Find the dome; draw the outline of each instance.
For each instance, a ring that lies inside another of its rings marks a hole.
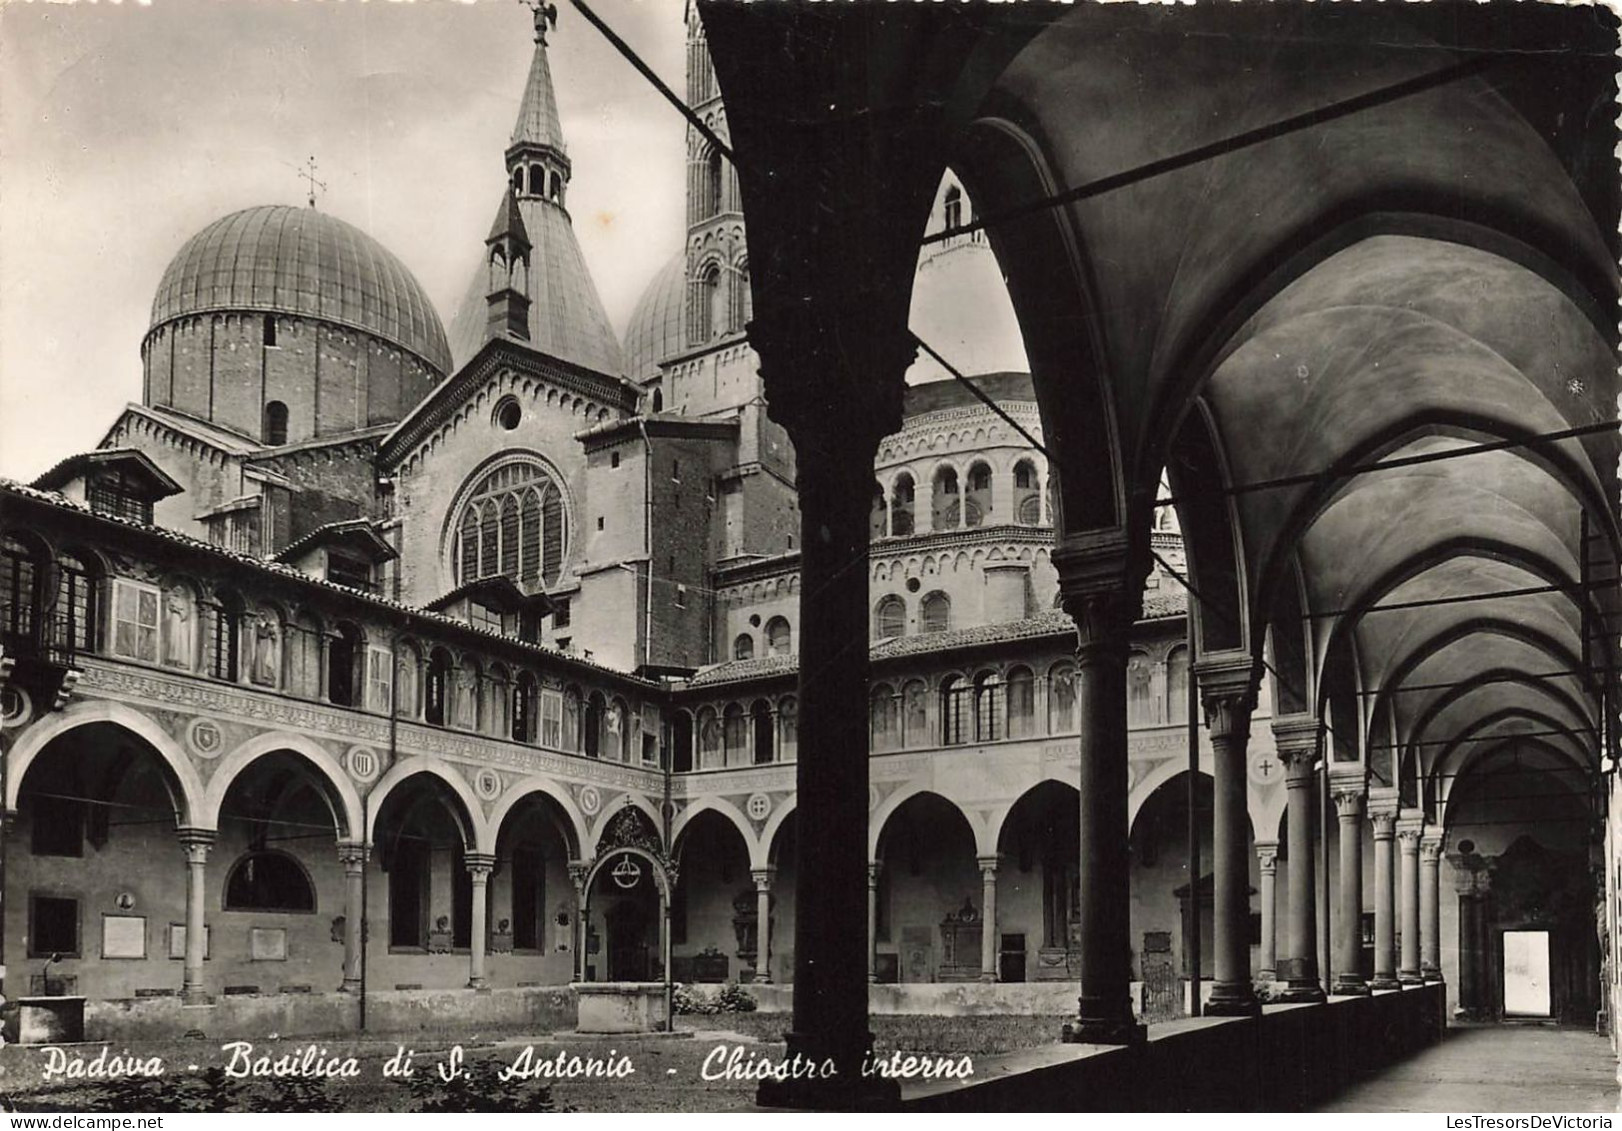
[[[307,317],[358,329],[413,353],[442,374],[450,372],[450,354],[441,321],[420,284],[399,259],[361,229],[312,208],[274,205],[254,207],[228,215],[202,229],[183,246],[163,274],[153,303],[152,329],[186,316],[223,311],[259,311]]]
[[[679,252],[656,273],[639,299],[628,324],[624,339],[624,357],[627,377],[640,384],[658,375],[658,363],[673,356],[683,349],[682,324],[686,280],[685,253]]]

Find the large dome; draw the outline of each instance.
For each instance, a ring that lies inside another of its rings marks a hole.
[[[360,229],[312,208],[273,205],[254,207],[228,215],[202,229],[183,246],[163,274],[153,303],[152,329],[185,316],[223,311],[258,311],[308,317],[364,331],[418,356],[442,374],[450,373],[451,360],[444,329],[421,285],[397,257]]]
[[[634,309],[624,337],[624,358],[627,377],[640,384],[657,376],[659,363],[677,354],[683,347],[682,320],[686,282],[685,253],[678,252],[651,280]]]

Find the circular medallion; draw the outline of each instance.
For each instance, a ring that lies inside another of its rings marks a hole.
[[[189,723],[187,734],[187,742],[193,752],[201,758],[212,759],[218,756],[222,752],[224,741],[223,731],[212,719],[198,718]]]
[[[588,815],[595,815],[601,809],[601,799],[600,794],[596,787],[588,785],[579,790],[579,803],[582,811]]]
[[[746,804],[746,811],[751,820],[758,822],[764,821],[770,814],[773,808],[771,800],[768,795],[762,792],[757,792],[750,796]]]
[[[617,885],[623,889],[634,888],[641,879],[642,871],[640,864],[630,856],[624,856],[611,870],[611,875]]]
[[[28,721],[32,712],[32,702],[27,692],[18,687],[8,685],[0,690],[0,727],[10,728],[20,726]]]
[[[351,777],[362,783],[369,783],[377,779],[382,769],[382,760],[378,753],[368,746],[357,745],[350,748],[345,755],[344,760],[345,768]]]
[[[1285,767],[1276,753],[1269,751],[1260,751],[1250,757],[1248,765],[1248,775],[1252,783],[1259,786],[1269,786],[1283,781],[1285,776]]]
[[[473,783],[476,792],[480,798],[487,801],[492,800],[499,796],[502,791],[502,784],[500,776],[493,769],[485,768],[478,771],[475,775]]]
[[[118,893],[115,899],[115,904],[118,909],[122,911],[130,911],[135,905],[135,896],[131,893],[126,891]]]

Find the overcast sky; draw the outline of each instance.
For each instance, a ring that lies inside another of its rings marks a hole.
[[[532,51],[532,19],[518,0],[341,0],[154,0],[149,4],[0,2],[0,475],[29,480],[64,455],[94,446],[125,403],[141,399],[140,343],[163,269],[188,237],[222,215],[259,203],[303,204],[305,190],[297,169],[312,154],[326,186],[319,207],[364,229],[399,256],[421,281],[447,326],[478,259],[505,178],[503,159]],[[577,234],[610,317],[620,333],[647,279],[681,246],[685,149],[682,120],[565,1],[549,49],[573,175],[569,201]],[[685,89],[682,0],[593,0],[593,7],[677,91]]]

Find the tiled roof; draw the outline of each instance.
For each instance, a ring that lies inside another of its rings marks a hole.
[[[1075,624],[1069,614],[1062,611],[1048,611],[1020,621],[983,625],[934,633],[924,633],[882,641],[871,648],[870,657],[873,662],[1048,637],[1074,637]],[[797,671],[797,658],[791,655],[762,657],[721,663],[699,671],[687,683],[688,688],[747,681],[791,674]],[[1162,620],[1186,614],[1186,595],[1180,587],[1164,586],[1144,593],[1142,621]]]
[[[415,354],[442,373],[450,371],[450,355],[441,321],[418,281],[396,256],[359,228],[312,208],[271,205],[245,209],[217,220],[193,236],[172,259],[157,289],[152,310],[152,327],[188,316],[216,311],[260,311],[304,316],[363,330]]]
[[[157,525],[149,525],[113,515],[97,513],[55,492],[39,490],[6,478],[0,478],[0,494],[7,493],[74,513],[88,519],[138,532],[194,553],[260,571],[279,580],[316,587],[374,607],[409,616],[431,627],[444,627],[484,637],[512,649],[533,653],[551,662],[613,676],[620,680],[648,687],[658,686],[638,676],[538,644],[524,642],[460,620],[327,580],[313,577],[291,566],[236,552]]]

